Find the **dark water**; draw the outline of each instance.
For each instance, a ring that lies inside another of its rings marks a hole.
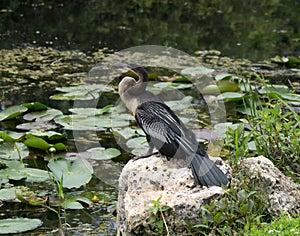
[[[137,1],[120,0],[112,1],[105,0],[99,1],[86,1],[82,0],[68,1],[38,1],[12,0],[8,1],[2,0],[0,4],[0,49],[7,48],[23,47],[27,45],[48,46],[60,49],[66,49],[81,50],[87,52],[96,50],[105,47],[115,50],[119,50],[138,45],[153,44],[168,46],[191,53],[197,50],[215,49],[219,50],[225,55],[237,58],[246,58],[254,60],[268,59],[276,55],[291,55],[298,56],[300,51],[300,19],[299,15],[300,9],[300,2],[296,0],[260,0],[252,1],[216,0],[186,1],[180,0],[176,1],[157,1],[153,0]]]

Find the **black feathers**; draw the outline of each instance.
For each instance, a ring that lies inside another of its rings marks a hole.
[[[143,103],[138,106],[135,113],[135,117],[138,123],[145,133],[150,146],[154,146],[162,154],[168,157],[185,158],[188,163],[191,167],[195,180],[199,184],[207,186],[211,186],[215,185],[220,186],[224,184],[225,186],[228,182],[226,175],[216,166],[214,162],[210,160],[204,150],[199,150],[197,142],[193,133],[185,127],[185,126],[168,106],[160,102],[149,101]]]

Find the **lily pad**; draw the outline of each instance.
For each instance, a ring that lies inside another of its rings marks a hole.
[[[146,137],[136,137],[138,138],[133,138],[127,141],[126,143],[127,147],[132,148],[131,153],[138,156],[146,154],[149,148],[148,141],[147,143]]]
[[[23,123],[19,125],[16,126],[17,129],[26,130],[49,130],[54,129],[58,127],[57,125],[46,122],[41,121],[37,121],[35,122],[31,122]]]
[[[46,171],[34,168],[16,167],[18,168],[8,168],[0,170],[0,179],[5,179],[10,180],[8,179],[19,181],[17,180],[25,179],[25,181],[30,182],[43,182],[49,179],[49,173]]]
[[[246,94],[235,92],[226,92],[224,93],[223,93],[217,96],[218,101],[219,100],[232,101],[237,101],[242,100],[245,95]]]
[[[171,109],[175,111],[176,109],[176,111],[181,110],[183,110],[191,106],[191,103],[193,99],[191,96],[185,96],[183,99],[175,101],[169,101],[165,103],[171,108]]]
[[[275,94],[280,95],[280,96],[284,94],[291,93],[293,92],[289,89],[289,87],[285,85],[273,85],[266,88],[264,87],[258,90],[259,93],[262,94],[267,94],[271,96]]]
[[[0,199],[1,201],[5,201],[14,200],[16,197],[16,193],[19,193],[19,195],[22,191],[20,189],[12,188],[5,188],[0,190]]]
[[[91,153],[91,159],[98,160],[109,160],[120,155],[121,153],[118,149],[114,148],[107,148],[107,149],[103,147],[99,147],[95,148],[91,148],[86,151]]]
[[[83,159],[77,159],[72,163],[71,161],[64,159],[58,159],[56,160],[50,160],[48,164],[49,169],[50,169],[56,178],[57,180],[62,181],[62,186],[66,188],[78,188],[85,184],[86,184],[90,181],[92,177],[93,169],[91,165],[87,160]]]
[[[112,131],[115,136],[120,136],[125,139],[127,140],[128,139],[138,134],[143,134],[143,131],[140,129],[135,129],[130,127],[126,127],[124,128],[117,128],[112,130]]]
[[[0,112],[0,121],[11,119],[12,119],[22,114],[28,110],[27,108],[21,105],[13,105],[15,106],[11,106],[5,109],[4,111]]]
[[[101,117],[78,115],[64,115],[66,116],[62,116],[55,119],[55,122],[61,125],[66,129],[73,130],[98,130],[96,131],[104,130],[107,128],[119,127],[128,126],[128,120],[122,119],[122,117],[121,116],[117,117],[107,116],[99,116]]]
[[[66,87],[56,88],[57,91],[64,92],[64,93],[51,96],[50,98],[56,100],[89,100],[98,99],[100,95],[101,92],[111,92],[115,89],[109,87],[105,84],[92,84],[90,85],[85,85]]]
[[[8,130],[4,130],[6,131],[0,131],[0,138],[1,138],[6,141],[13,142],[18,141],[25,135],[24,133],[16,132]]]
[[[0,146],[0,158],[10,160],[16,160],[23,159],[29,155],[29,152],[27,146],[22,143],[17,142],[13,143],[9,142],[6,142],[1,145]]]
[[[21,104],[26,107],[31,111],[35,111],[48,109],[47,108],[47,106],[41,103],[37,102],[33,102],[31,103],[27,103]]]
[[[23,118],[28,121],[33,121],[33,120],[46,122],[47,121],[53,120],[54,118],[58,116],[63,115],[63,114],[60,110],[54,109],[48,109],[48,110],[32,112],[24,115]]]
[[[70,112],[81,115],[94,116],[98,116],[108,112],[110,112],[113,107],[113,105],[108,105],[102,108],[73,108],[69,109]]]
[[[33,230],[41,226],[44,223],[39,219],[19,218],[10,218],[6,219],[1,219],[0,222],[0,234],[9,234],[27,232],[25,231]]]
[[[58,140],[67,138],[67,136],[66,134],[62,134],[54,131],[45,131],[37,130],[33,130],[31,131],[26,133],[26,137],[30,138],[31,137],[39,137],[43,139],[50,140]]]
[[[186,75],[195,76],[211,74],[211,73],[215,71],[214,70],[207,68],[203,66],[198,66],[200,67],[190,67],[186,68],[181,71],[181,74]]]
[[[36,137],[32,137],[24,141],[24,144],[29,147],[39,149],[46,151],[47,150],[52,146],[44,140],[44,139]]]

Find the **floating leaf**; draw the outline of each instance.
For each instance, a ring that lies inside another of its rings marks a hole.
[[[226,80],[224,79],[229,79],[233,76],[231,74],[225,73],[219,73],[221,74],[217,74],[215,77],[215,80],[217,81]]]
[[[191,83],[182,83],[166,82],[157,82],[159,83],[155,83],[153,86],[156,90],[158,89],[160,90],[168,88],[180,89],[184,89],[189,88],[193,86]],[[149,90],[151,90],[150,88]]]
[[[5,109],[4,111],[0,112],[0,121],[11,119],[16,117],[22,114],[28,110],[27,108],[21,105],[13,105],[15,106],[11,106]]]
[[[47,121],[53,120],[54,118],[58,116],[63,115],[63,114],[60,110],[54,109],[48,109],[48,110],[32,112],[24,115],[23,118],[28,121],[33,121],[33,120],[46,122]]]
[[[34,102],[30,103],[25,103],[21,105],[25,107],[29,109],[27,110],[34,111],[43,110],[47,109],[47,106],[41,103],[37,102]]]
[[[112,130],[113,134],[117,136],[121,136],[125,139],[127,140],[128,139],[136,135],[137,135],[138,132],[142,130],[141,129],[137,130],[129,127],[127,127],[120,129],[121,128],[117,129],[114,129]]]
[[[0,200],[3,201],[14,200],[16,197],[16,193],[21,193],[21,190],[20,189],[12,188],[5,188],[0,190]]]
[[[94,116],[98,116],[108,112],[110,112],[113,107],[113,105],[108,105],[102,108],[73,108],[69,109],[70,112],[81,115]]]
[[[24,144],[29,147],[38,149],[43,150],[45,151],[49,149],[52,145],[51,145],[44,140],[44,139],[36,137],[32,137],[24,141]]]
[[[92,85],[85,85],[66,87],[56,88],[57,91],[64,92],[63,94],[57,94],[50,97],[51,99],[60,100],[89,100],[98,99],[101,92],[110,92],[114,90],[113,88],[109,87],[105,84],[94,84]]]
[[[16,132],[8,130],[4,130],[6,131],[0,131],[0,138],[1,138],[6,141],[13,142],[20,140],[25,134],[24,133]]]
[[[207,68],[203,66],[198,66],[200,67],[190,67],[186,68],[181,71],[181,74],[186,75],[196,76],[203,75],[212,74],[210,73],[214,72],[214,70]]]
[[[43,138],[41,139],[51,140],[55,140],[64,139],[68,136],[66,134],[62,134],[54,131],[46,131],[36,130],[32,130],[34,131],[27,132],[26,135],[27,138],[34,137],[32,136]]]
[[[267,88],[264,87],[258,90],[259,93],[262,94],[267,94],[271,96],[275,94],[280,95],[280,96],[284,94],[291,93],[293,92],[289,89],[289,87],[285,85],[272,85]]]
[[[52,171],[57,180],[61,181],[62,179],[62,183],[63,187],[68,188],[78,188],[83,185],[88,183],[92,177],[93,169],[89,162],[87,160],[83,159],[77,159],[72,163],[71,161],[64,159],[58,159],[56,160],[50,160],[48,164],[49,169]]]
[[[118,149],[114,148],[107,148],[107,149],[103,147],[99,147],[95,148],[91,148],[86,151],[91,153],[91,159],[98,160],[109,160],[120,155],[121,153]]]
[[[193,99],[191,96],[185,96],[183,99],[175,101],[169,101],[165,103],[173,110],[183,110],[191,106],[191,103]]]
[[[218,101],[219,100],[232,101],[237,101],[242,100],[242,98],[246,95],[242,93],[232,92],[226,92],[224,93],[223,93],[217,96]]]
[[[60,206],[66,209],[71,209],[75,210],[78,209],[82,209],[84,208],[81,203],[80,203],[76,201],[64,200],[66,201],[62,201],[64,202],[60,204]]]
[[[58,151],[63,151],[67,150],[67,146],[65,144],[61,143],[57,143],[52,146]]]
[[[38,121],[36,122],[30,122],[21,124],[16,126],[17,129],[26,130],[49,130],[57,128],[57,125],[46,122]]]
[[[0,158],[10,160],[16,160],[23,159],[29,155],[29,152],[27,146],[22,143],[17,142],[13,143],[9,142],[5,142],[4,144],[0,145]]]
[[[12,168],[12,167],[0,170],[0,179],[5,179],[10,180],[8,179],[19,181],[17,180],[25,179],[25,181],[30,182],[43,182],[49,179],[49,173],[46,171],[34,168],[26,168],[23,166],[18,166],[20,167]]]
[[[1,219],[0,222],[0,234],[7,234],[20,233],[35,229],[41,226],[44,223],[39,219],[19,218],[8,218],[6,219]]]
[[[127,141],[126,143],[127,147],[131,148],[132,149],[131,153],[135,155],[143,155],[148,152],[149,147],[148,143],[146,139],[146,137],[136,137],[138,138],[133,138]]]
[[[128,126],[129,123],[128,120],[123,119],[122,116],[115,117],[113,118],[109,116],[105,116],[95,117],[80,115],[65,115],[67,116],[62,116],[55,119],[55,122],[61,125],[66,129],[73,130],[98,130],[96,131],[105,130],[105,128],[108,128],[119,127]]]

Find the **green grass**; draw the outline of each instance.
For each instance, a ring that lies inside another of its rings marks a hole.
[[[245,234],[245,236],[252,236],[271,235],[273,236],[276,235],[288,236],[293,235],[300,235],[300,217],[296,218],[291,218],[290,216],[286,215],[282,217],[278,220],[273,221],[269,224],[261,224],[260,227],[255,226],[250,231]]]

